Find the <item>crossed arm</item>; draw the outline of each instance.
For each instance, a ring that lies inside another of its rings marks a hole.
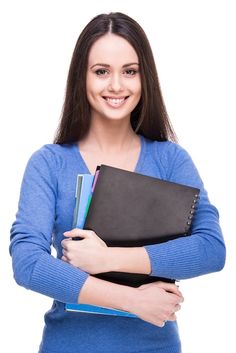
[[[164,325],[165,321],[173,321],[177,319],[175,313],[180,309],[180,304],[183,300],[183,296],[176,285],[162,282],[155,282],[135,288],[115,284],[89,276],[81,290],[79,295],[78,302],[111,307],[132,312],[144,320],[161,327]],[[62,242],[63,253],[62,260],[91,274],[113,271],[148,274],[152,271],[148,255],[144,247],[131,248],[107,247],[103,240],[94,232],[80,229],[75,229],[63,234],[67,237]],[[83,239],[79,241],[73,241],[73,237],[79,237]]]

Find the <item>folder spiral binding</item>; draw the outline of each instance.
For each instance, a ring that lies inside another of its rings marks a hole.
[[[190,226],[191,226],[194,215],[195,211],[196,213],[198,198],[199,200],[199,193],[196,193],[194,196],[192,206],[191,204],[191,208],[189,212],[188,221],[186,222],[185,235],[187,235],[188,234],[190,230]]]
[[[86,174],[78,175],[77,180],[73,227],[88,229],[95,231],[109,246],[118,246],[122,247],[141,246],[160,243],[182,237],[191,235],[191,226],[197,206],[200,190],[190,186],[175,183],[105,165],[97,166],[96,175]],[[95,277],[120,284],[137,287],[143,284],[161,280],[174,283],[176,279],[169,279],[141,274],[118,272],[109,272],[95,275]],[[65,304],[65,310],[99,314],[132,317],[137,316],[125,311],[84,304]]]

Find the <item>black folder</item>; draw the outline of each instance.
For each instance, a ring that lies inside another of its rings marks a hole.
[[[191,226],[193,217],[195,212],[200,190],[196,188],[125,170],[105,165],[101,165],[89,208],[84,225],[84,229],[89,229],[95,231],[97,235],[103,239],[108,246],[129,247],[134,247],[160,243],[180,237],[191,235]],[[138,274],[118,272],[108,272],[95,275],[96,277],[121,284],[137,287],[143,284],[159,280],[163,280],[174,283],[175,279],[166,279],[142,274]]]

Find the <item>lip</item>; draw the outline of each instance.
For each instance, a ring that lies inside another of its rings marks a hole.
[[[125,99],[129,97],[130,96],[103,96],[104,99],[110,99],[108,98],[113,99]]]
[[[126,99],[130,96],[119,96],[121,97],[113,96],[103,96],[102,98],[104,99],[109,106],[110,107],[114,108],[118,108],[122,106],[125,103]]]

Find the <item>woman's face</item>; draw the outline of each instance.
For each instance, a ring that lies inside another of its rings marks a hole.
[[[89,53],[86,83],[87,97],[91,107],[92,118],[97,117],[105,118],[111,120],[130,119],[130,115],[140,100],[141,94],[141,82],[139,70],[139,62],[138,57],[133,47],[124,39],[118,35],[110,34],[106,34],[97,40],[92,46]]]

